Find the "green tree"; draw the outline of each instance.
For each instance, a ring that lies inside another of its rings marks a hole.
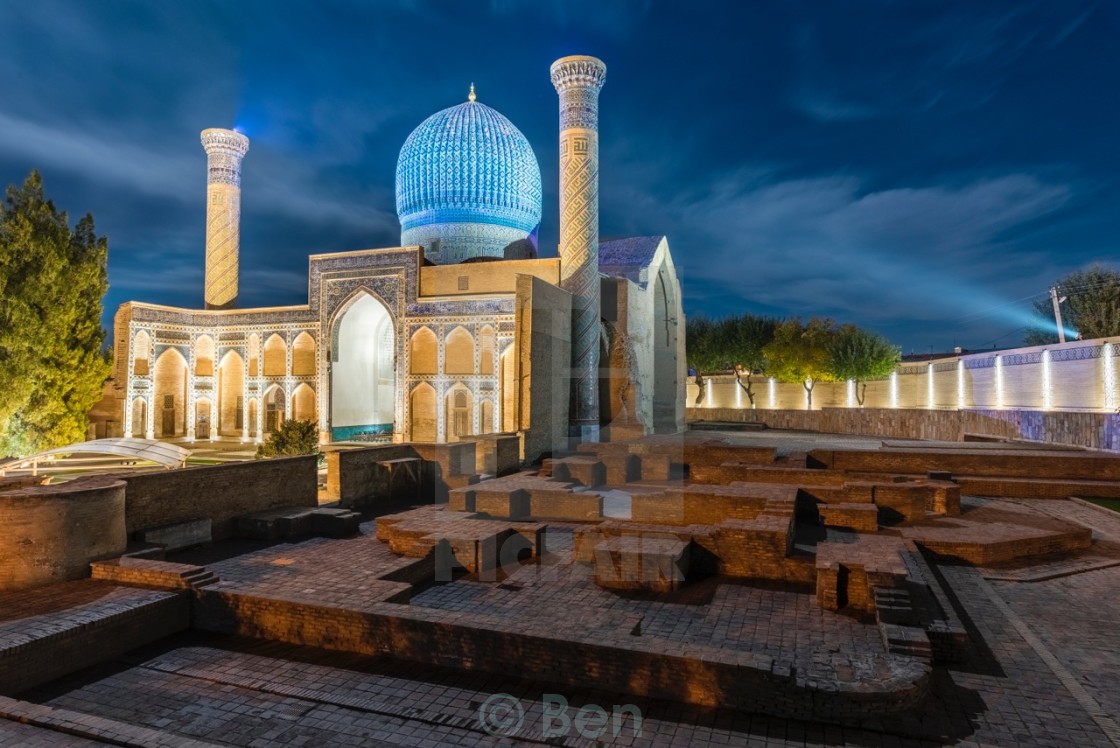
[[[838,380],[854,380],[858,405],[863,406],[866,392],[866,380],[888,376],[896,369],[901,359],[901,349],[891,344],[879,334],[867,331],[847,323],[837,330],[829,345],[829,362],[828,366],[833,377]]]
[[[833,321],[825,318],[811,318],[804,324],[796,317],[782,322],[775,327],[773,340],[762,349],[769,366],[768,373],[782,382],[800,382],[807,393],[807,409],[812,409],[812,391],[818,381],[834,381],[835,377],[830,368],[829,348],[837,331]]]
[[[100,324],[103,297],[107,289],[107,239],[95,235],[93,216],[86,214],[72,230],[66,212],[59,212],[45,196],[40,174],[33,170],[21,187],[9,186],[0,213],[0,393],[0,455],[21,456],[85,439],[89,412],[102,396],[103,386],[110,373],[110,362],[102,350],[104,334]]]
[[[717,331],[717,323],[701,314],[688,318],[686,325],[686,358],[690,369],[700,390],[695,402],[698,406],[703,400],[706,388],[704,373],[716,371],[721,367],[721,358],[718,351],[716,335]]]
[[[735,375],[738,384],[746,393],[752,408],[756,405],[752,386],[752,375],[757,372],[761,373],[766,371],[767,365],[764,349],[773,339],[780,320],[773,318],[747,314],[737,317],[731,317],[719,322],[716,336],[717,344]]]
[[[689,318],[686,330],[686,345],[689,367],[695,371],[696,381],[701,389],[699,404],[706,386],[703,375],[709,373],[733,371],[739,385],[746,393],[753,407],[755,402],[752,387],[752,374],[765,370],[765,357],[762,350],[771,339],[779,320],[748,314],[715,321],[703,316]]]
[[[1060,296],[1067,297],[1061,308],[1064,328],[1077,331],[1081,338],[1088,339],[1110,337],[1120,335],[1120,272],[1094,265],[1086,269],[1073,272],[1055,282]],[[1051,298],[1034,303],[1034,311],[1039,320],[1037,326],[1029,331],[1024,341],[1028,345],[1047,345],[1059,342]]]
[[[296,420],[290,419],[283,422],[258,449],[255,457],[262,458],[289,456],[312,455],[319,454],[318,428],[315,422],[310,420]]]

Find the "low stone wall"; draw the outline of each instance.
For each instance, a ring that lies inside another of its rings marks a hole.
[[[1003,439],[1017,439],[1092,448],[1120,452],[1120,415],[1095,412],[1058,412],[1027,410],[948,410],[857,408],[825,408],[817,411],[690,407],[687,412],[689,421],[755,422],[772,428],[897,438],[910,438],[958,441],[974,436]]]
[[[126,544],[125,519],[126,488],[123,481],[107,477],[89,477],[54,486],[36,486],[0,493],[0,591],[15,590],[88,576],[91,561],[123,554]]]
[[[234,517],[272,509],[300,506],[318,506],[317,456],[301,456],[133,474],[122,474],[117,477],[127,483],[125,517],[128,533],[204,518],[211,518],[213,538],[217,540],[229,538],[234,534]]]

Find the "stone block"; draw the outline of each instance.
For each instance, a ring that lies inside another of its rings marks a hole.
[[[679,589],[686,579],[689,567],[689,542],[673,537],[659,537],[648,535],[615,537],[602,541],[595,546],[595,583],[602,588],[622,590],[646,590],[656,592],[667,592]]]
[[[574,456],[557,459],[553,459],[552,464],[553,476],[560,480],[574,481],[589,487],[604,485],[606,481],[606,471],[602,462],[595,457]]]
[[[530,514],[529,494],[524,489],[516,488],[508,488],[486,489],[487,482],[482,482],[475,490],[475,511],[497,518],[518,519],[528,518]]]

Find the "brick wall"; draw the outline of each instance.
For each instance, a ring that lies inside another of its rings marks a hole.
[[[612,621],[589,621],[586,632],[532,631],[496,616],[374,603],[366,611],[352,611],[323,605],[203,589],[196,604],[195,625],[200,629],[370,655],[388,654],[401,660],[507,676],[513,666],[519,678],[545,683],[578,687],[593,681],[597,688],[621,694],[791,717],[812,713],[817,719],[850,723],[880,714],[900,711],[919,703],[929,691],[929,666],[914,658],[881,658],[873,693],[863,683],[806,681],[789,666],[762,653],[732,652],[690,643],[670,653],[630,632],[637,630],[640,617],[614,612]],[[820,666],[828,669],[827,655]]]
[[[88,576],[89,561],[120,555],[126,547],[125,520],[125,483],[110,477],[99,476],[79,479],[59,485],[24,488],[0,494],[0,591],[21,589],[53,582]]]
[[[134,474],[121,474],[117,477],[127,483],[125,517],[128,533],[204,518],[211,518],[214,539],[225,539],[233,534],[233,519],[238,516],[271,509],[301,506],[318,506],[317,456],[302,456]]]
[[[147,596],[147,601],[132,601],[109,613],[85,614],[79,609],[70,613],[64,626],[54,625],[35,631],[15,645],[0,649],[0,694],[10,696],[84,668],[115,657],[125,652],[187,629],[190,624],[190,594],[151,591],[143,594]]]
[[[1120,414],[1098,412],[1068,412],[1013,409],[1001,410],[978,409],[970,410],[950,410],[826,407],[817,411],[690,407],[687,412],[689,421],[757,422],[773,428],[875,436],[891,438],[912,438],[957,441],[973,436],[1064,444],[1120,452]]]

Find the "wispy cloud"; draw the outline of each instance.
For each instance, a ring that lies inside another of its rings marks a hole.
[[[707,285],[710,294],[807,315],[820,314],[885,326],[940,317],[1006,301],[1013,288],[1040,268],[1023,266],[1009,233],[1061,208],[1070,199],[1070,187],[1045,182],[1029,174],[1014,174],[951,186],[942,185],[865,191],[859,179],[851,177],[821,177],[760,183],[756,170],[722,179],[705,192],[673,202],[669,223],[687,222],[691,229],[670,239],[686,278]]]

